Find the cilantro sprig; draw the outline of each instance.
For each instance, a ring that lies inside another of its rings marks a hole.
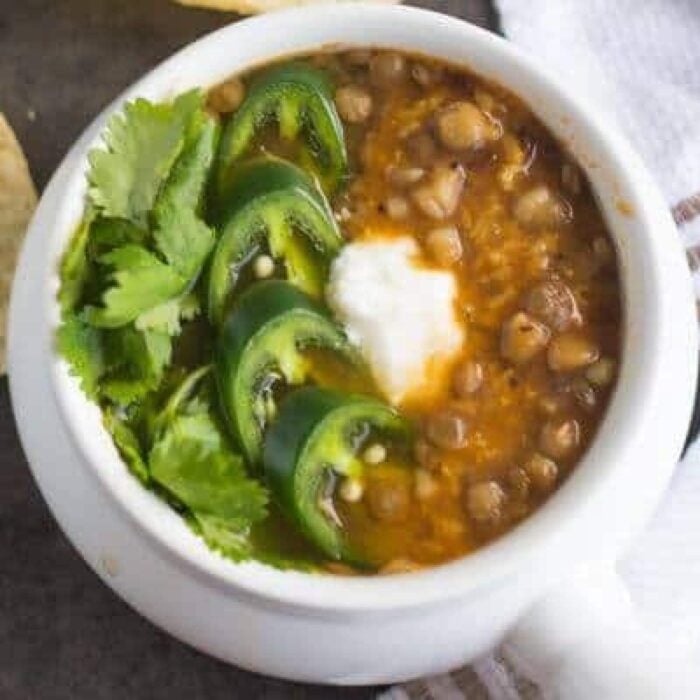
[[[170,103],[155,104],[140,98],[125,105],[123,113],[112,116],[103,139],[105,147],[93,150],[89,155],[90,169],[88,176],[90,202],[102,216],[128,220],[138,226],[146,226],[160,188],[182,150],[186,130],[196,114],[201,111],[202,95],[195,90],[183,94]]]
[[[133,473],[145,484],[161,491],[167,498],[185,512],[189,523],[210,547],[235,560],[240,560],[251,556],[250,532],[253,525],[266,518],[268,499],[266,489],[247,474],[243,460],[231,447],[224,433],[220,428],[213,408],[208,376],[209,367],[203,367],[187,376],[164,398],[158,397],[141,407],[129,421],[120,418],[115,411],[107,411],[105,421],[123,458]]]
[[[157,388],[172,357],[172,338],[181,332],[181,321],[193,319],[201,307],[193,291],[216,237],[200,217],[207,181],[218,138],[218,123],[204,112],[201,92],[194,90],[175,99],[172,103],[154,104],[140,98],[126,105],[123,113],[110,119],[102,145],[89,154],[87,214],[64,258],[61,271],[62,287],[59,297],[64,310],[64,322],[58,332],[58,348],[88,395],[126,406]]]

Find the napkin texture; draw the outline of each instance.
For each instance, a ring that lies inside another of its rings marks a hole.
[[[563,82],[574,85],[618,123],[656,178],[674,216],[700,295],[700,80],[700,1],[690,0],[496,0],[503,32]],[[660,642],[700,660],[700,447],[696,444],[689,450],[677,470],[670,489],[649,527],[618,566],[646,623],[659,635]],[[530,700],[547,696],[547,688],[538,688],[515,672],[498,652],[454,673],[396,686],[383,694],[383,700]]]

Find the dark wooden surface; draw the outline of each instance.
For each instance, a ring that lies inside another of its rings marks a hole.
[[[133,612],[96,578],[62,535],[33,484],[13,425],[6,378],[0,379],[0,699],[7,700],[213,700],[236,698],[360,699],[373,697],[377,689],[337,689],[297,685],[254,675],[209,659],[172,639]],[[8,116],[25,148],[38,187],[43,187],[71,143],[106,104],[151,66],[190,41],[233,20],[236,16],[179,7],[165,0],[0,0],[0,110]],[[449,13],[490,28],[497,27],[490,0],[423,0],[411,3]]]

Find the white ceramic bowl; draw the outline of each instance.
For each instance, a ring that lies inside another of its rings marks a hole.
[[[582,563],[613,560],[648,517],[668,481],[687,430],[696,376],[697,348],[692,290],[682,251],[666,207],[636,154],[598,115],[503,39],[452,18],[405,7],[341,5],[277,13],[228,26],[183,49],[129,89],[87,129],[63,162],[45,192],[24,246],[14,288],[10,316],[10,373],[12,397],[21,437],[37,482],[63,530],[98,574],[138,611],[179,638],[208,653],[247,668],[290,679],[336,683],[383,683],[440,671],[473,659],[500,640],[529,606]],[[101,424],[98,408],[86,401],[51,345],[57,318],[57,261],[81,215],[85,192],[86,152],[95,145],[108,117],[127,99],[139,96],[159,100],[194,86],[209,86],[233,73],[279,56],[336,44],[386,46],[424,53],[463,64],[515,91],[568,146],[588,173],[618,248],[625,305],[623,358],[618,385],[596,439],[569,480],[536,514],[499,541],[464,559],[418,573],[391,577],[349,578],[283,572],[255,563],[236,565],[210,552],[173,512],[129,475]]]

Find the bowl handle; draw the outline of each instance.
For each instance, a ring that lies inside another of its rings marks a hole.
[[[505,642],[504,653],[517,672],[535,682],[542,690],[545,697],[560,700],[614,700],[628,699],[643,700],[697,700],[700,696],[700,672],[690,657],[677,650],[672,650],[643,625],[631,601],[627,588],[615,571],[613,565],[602,564],[581,571],[555,588],[536,603],[520,620]]]

